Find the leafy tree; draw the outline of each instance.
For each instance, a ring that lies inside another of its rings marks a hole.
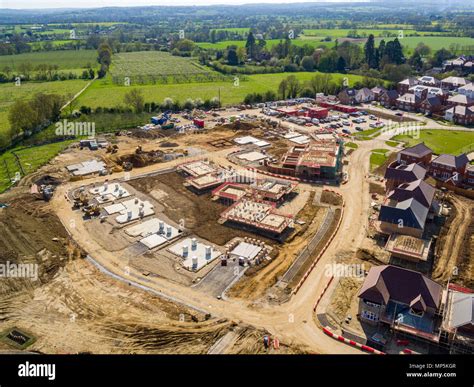
[[[304,56],[302,60],[301,61],[301,67],[306,71],[314,71],[315,65],[315,61],[313,57],[311,56]]]
[[[371,68],[375,68],[376,66],[376,58],[375,43],[375,39],[373,34],[370,34],[365,44],[364,49],[365,58],[367,65]]]
[[[341,73],[345,73],[346,72],[345,67],[346,69],[346,62],[345,60],[341,55],[338,59],[336,67],[337,71]]]
[[[227,57],[227,61],[229,65],[235,66],[239,64],[239,59],[236,50],[233,48],[232,48],[228,50]]]
[[[288,86],[288,81],[287,79],[283,79],[280,83],[278,89],[278,91],[282,99],[286,99],[288,89],[289,85]]]
[[[301,90],[301,86],[300,82],[295,75],[291,75],[287,77],[288,87],[288,97],[291,98],[296,98]]]
[[[249,32],[246,43],[245,47],[247,51],[247,55],[248,57],[253,59],[255,54],[256,41],[254,36],[253,33],[254,32]]]
[[[144,99],[142,91],[136,88],[131,90],[124,95],[124,103],[134,109],[135,113],[139,113],[143,112],[144,108]]]

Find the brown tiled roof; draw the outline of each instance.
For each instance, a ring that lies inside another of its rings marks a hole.
[[[413,304],[419,305],[421,298],[426,307],[437,309],[440,305],[442,292],[442,286],[418,272],[391,265],[385,265],[371,268],[358,295],[358,297],[374,302],[386,305],[390,300],[407,305]]]

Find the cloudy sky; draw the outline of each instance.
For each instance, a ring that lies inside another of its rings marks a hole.
[[[0,0],[0,8],[30,9],[51,8],[87,8],[113,6],[136,6],[159,5],[204,5],[227,4],[263,3],[289,3],[296,2],[320,2],[324,0],[241,0],[174,0],[170,2],[169,0],[74,0],[70,1],[64,0]],[[356,0],[344,0],[347,1],[358,1]],[[329,0],[332,1],[339,1],[337,0]]]

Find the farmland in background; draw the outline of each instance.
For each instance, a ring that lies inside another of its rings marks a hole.
[[[97,51],[93,50],[74,50],[65,51],[52,51],[40,52],[26,53],[15,55],[6,55],[0,56],[0,72],[6,65],[14,70],[17,70],[21,64],[28,63],[33,67],[34,67],[40,64],[58,65],[60,70],[66,70],[84,68],[90,65],[94,67],[96,66]]]
[[[317,73],[313,72],[267,74],[247,75],[240,80],[238,86],[236,86],[232,77],[227,81],[207,82],[195,82],[183,84],[149,85],[143,85],[137,86],[143,93],[146,102],[162,102],[164,98],[170,97],[175,101],[183,102],[189,98],[193,98],[210,99],[218,96],[220,91],[222,105],[238,104],[242,102],[247,94],[256,92],[261,93],[271,90],[277,92],[280,81],[291,75],[295,75],[302,83],[309,80]],[[112,107],[123,104],[124,95],[134,86],[129,87],[114,85],[110,78],[103,80],[96,80],[78,100],[78,105],[85,105],[94,108],[99,106],[104,107]],[[350,84],[364,80],[362,76],[343,74],[332,74],[332,81],[341,85],[346,76]]]
[[[12,83],[0,84],[0,137],[2,132],[9,128],[8,115],[9,108],[16,100],[29,99],[35,94],[40,92],[50,94],[57,94],[65,96],[79,92],[87,83],[87,81],[81,80],[67,80],[63,81],[43,82],[23,82],[20,87]]]
[[[174,56],[166,52],[154,51],[142,51],[138,52],[121,53],[114,55],[113,62],[110,73],[114,84],[123,84],[125,79],[128,78],[132,84],[187,82],[194,80],[201,81],[209,81],[222,80],[226,78],[220,74],[196,63],[193,59],[178,56]]]

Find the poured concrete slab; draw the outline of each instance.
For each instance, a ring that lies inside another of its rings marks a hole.
[[[182,265],[189,270],[199,270],[203,267],[219,257],[222,253],[215,249],[211,248],[210,254],[206,256],[206,247],[210,246],[197,240],[195,248],[193,248],[192,243],[192,238],[187,238],[180,241],[171,246],[168,250],[172,253],[184,259]],[[187,248],[187,254],[183,257],[183,248]],[[196,266],[193,266],[193,260],[194,256],[197,260]]]
[[[128,191],[119,184],[117,183],[107,183],[97,187],[93,188],[89,190],[90,193],[94,195],[104,196],[105,195],[111,195],[115,198],[118,199],[130,197],[131,195]]]
[[[112,205],[105,207],[104,208],[104,209],[109,215],[117,213],[119,213],[127,208],[121,203],[119,203],[117,204]]]
[[[157,247],[167,242],[168,240],[162,236],[157,234],[152,234],[140,240],[140,242],[150,249],[156,248]]]
[[[151,234],[159,234],[169,240],[181,235],[178,229],[157,218],[153,218],[136,225],[129,228],[124,231],[128,234],[133,237],[141,236],[144,237],[148,236]]]
[[[242,159],[240,160],[245,160],[253,162],[263,160],[267,158],[268,157],[264,154],[260,152],[252,151],[254,152],[250,152],[238,155],[237,158]]]
[[[262,249],[262,247],[257,245],[252,244],[245,242],[240,242],[230,253],[231,256],[247,258],[247,259],[252,260],[255,258]]]

